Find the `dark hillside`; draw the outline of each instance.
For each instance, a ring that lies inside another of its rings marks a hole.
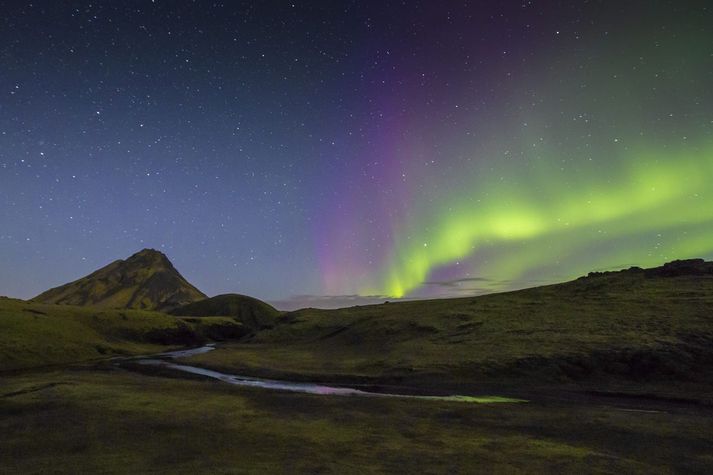
[[[40,303],[76,305],[84,306],[88,305],[109,308],[126,308],[164,311],[205,298],[205,295],[187,281],[174,267],[164,254],[152,249],[145,249],[124,260],[118,260],[80,279],[47,291],[31,300]]]
[[[194,358],[194,362],[242,371],[307,374],[313,378],[362,378],[375,381],[462,382],[528,380],[533,382],[620,381],[713,381],[713,265],[700,259],[670,263],[655,269],[630,269],[618,272],[596,273],[570,282],[512,292],[467,298],[403,302],[330,310],[305,309],[286,314],[279,325],[259,333],[247,344],[236,345]]]
[[[232,317],[254,331],[274,326],[280,314],[278,310],[263,301],[247,296],[236,294],[225,294],[188,304],[170,311],[173,315],[202,317],[211,316],[221,316]]]

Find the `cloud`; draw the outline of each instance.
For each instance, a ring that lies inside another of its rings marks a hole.
[[[353,294],[345,295],[296,295],[285,299],[268,302],[280,310],[294,310],[304,308],[316,308],[329,309],[349,307],[359,305],[364,305],[381,304],[387,301],[401,301],[409,299],[396,299],[381,295],[370,295],[364,296]]]
[[[434,286],[449,290],[461,292],[462,291],[491,291],[505,287],[513,282],[509,280],[497,280],[484,277],[467,277],[448,280],[432,281],[427,281],[423,283],[423,285]]]
[[[427,281],[422,284],[427,285],[431,285],[445,287],[460,287],[462,283],[481,282],[493,282],[492,280],[484,277],[469,277],[467,278],[461,278],[449,280],[437,281]]]
[[[552,283],[549,279],[518,279],[514,280],[502,279],[501,280],[483,277],[468,277],[448,280],[429,281],[423,282],[424,289],[430,288],[434,290],[425,295],[420,293],[420,298],[442,298],[472,296],[477,296],[492,293],[522,289]]]
[[[417,296],[398,299],[383,295],[359,295],[355,294],[333,295],[317,295],[309,294],[292,296],[285,299],[268,301],[279,310],[289,311],[307,308],[332,309],[366,305],[382,304],[387,301],[391,302],[408,301],[438,298],[455,298],[467,296],[474,296],[535,286],[551,282],[547,280],[530,279],[526,280],[500,280],[483,277],[468,277],[449,280],[443,280],[422,282],[424,286],[430,286],[434,290],[424,293],[416,293]]]

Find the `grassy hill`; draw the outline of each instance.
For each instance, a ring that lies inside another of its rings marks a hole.
[[[14,473],[233,473],[236,469],[249,473],[699,473],[711,473],[713,333],[713,275],[708,264],[695,261],[648,270],[634,269],[618,273],[593,274],[573,282],[501,294],[459,299],[405,302],[332,310],[306,309],[282,315],[274,327],[247,334],[244,340],[192,358],[190,362],[238,373],[311,380],[407,386],[451,393],[521,395],[529,401],[521,404],[479,405],[398,398],[342,397],[274,391],[225,384],[211,380],[174,378],[158,373],[136,373],[111,365],[88,365],[81,371],[64,367],[0,373],[0,466]],[[0,370],[95,358],[116,353],[147,353],[166,349],[158,344],[204,335],[213,324],[241,326],[228,317],[174,316],[153,312],[39,304],[0,298]],[[615,386],[625,388],[617,394],[592,394],[591,389],[610,390]]]
[[[124,260],[118,260],[80,279],[42,293],[31,300],[41,303],[77,305],[88,305],[107,308],[125,308],[163,311],[205,298],[206,296],[186,280],[174,267],[165,255],[153,249],[145,249]]]
[[[209,339],[222,339],[240,336],[245,333],[243,326],[229,318],[219,317],[204,319],[198,322],[174,317],[156,312],[132,310],[115,310],[65,305],[50,305],[5,298],[0,298],[0,371],[13,370],[81,361],[122,354],[145,354],[163,351],[168,346],[196,345]]]
[[[224,294],[185,305],[171,311],[172,315],[201,317],[212,316],[223,316],[232,317],[248,328],[254,331],[272,327],[276,324],[281,312],[263,301],[247,296],[236,294]]]
[[[192,363],[248,374],[330,380],[362,380],[374,382],[397,382],[430,385],[443,383],[462,384],[522,380],[553,382],[604,380],[641,381],[691,381],[712,380],[713,354],[713,264],[700,261],[684,261],[649,270],[635,268],[620,272],[594,274],[571,282],[513,292],[468,298],[392,303],[335,310],[306,309],[286,314],[279,325],[261,332],[244,343],[229,345],[213,352],[191,358]]]

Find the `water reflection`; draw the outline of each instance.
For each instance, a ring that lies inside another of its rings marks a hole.
[[[215,379],[229,384],[285,391],[324,395],[345,396],[390,397],[460,402],[481,403],[524,402],[524,400],[492,396],[464,396],[460,395],[440,396],[429,396],[389,393],[374,392],[345,387],[338,387],[312,383],[294,382],[247,377],[222,373],[217,371],[202,368],[174,363],[166,360],[191,356],[206,353],[215,349],[211,344],[200,348],[162,353],[150,358],[144,358],[137,360],[140,364],[160,367]]]

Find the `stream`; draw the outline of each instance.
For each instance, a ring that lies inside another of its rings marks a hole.
[[[523,400],[496,396],[467,396],[463,395],[433,396],[391,393],[368,391],[348,387],[324,385],[317,383],[294,382],[250,377],[228,374],[208,369],[176,363],[172,361],[178,358],[183,358],[210,352],[216,347],[212,344],[196,348],[162,353],[150,356],[144,356],[130,359],[142,365],[158,367],[201,376],[221,381],[228,384],[282,391],[286,391],[321,395],[375,397],[401,398],[476,403],[482,403],[527,402]]]

